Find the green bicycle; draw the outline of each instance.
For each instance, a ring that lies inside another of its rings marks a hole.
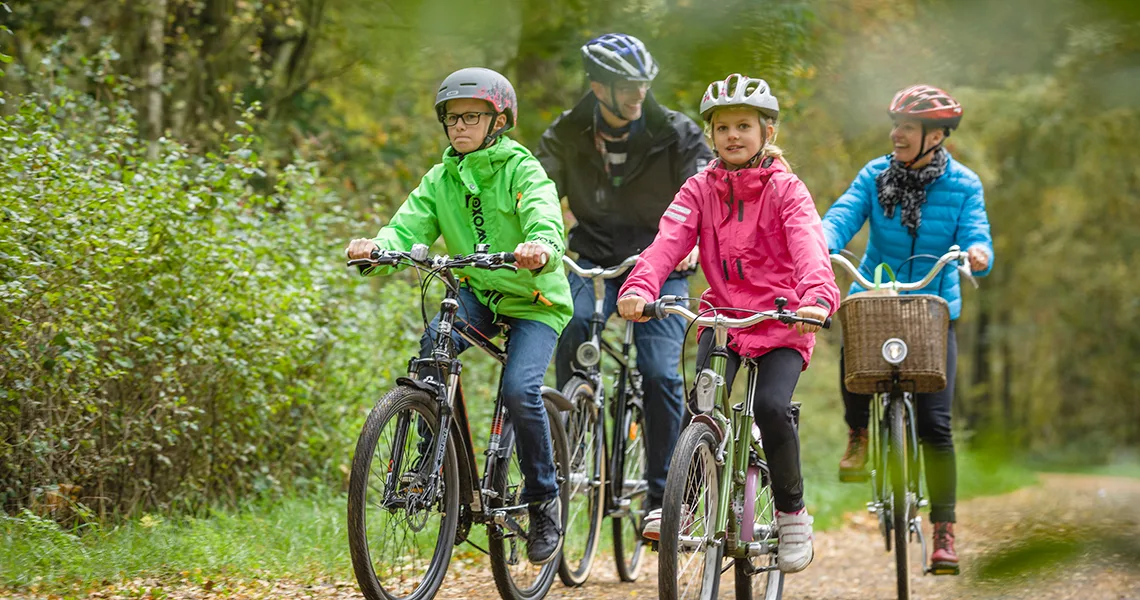
[[[685,598],[716,599],[722,572],[734,565],[736,599],[778,600],[782,597],[784,578],[777,566],[778,536],[770,474],[761,442],[753,427],[752,402],[731,404],[725,386],[728,329],[747,328],[772,318],[786,324],[799,322],[830,327],[830,318],[824,322],[803,318],[786,309],[787,299],[776,298],[776,311],[721,309],[755,314],[744,318],[728,318],[718,314],[703,316],[713,309],[697,314],[678,304],[687,299],[666,295],[642,309],[644,317],[661,318],[669,314],[680,315],[694,325],[713,328],[715,339],[708,367],[697,374],[694,393],[698,413],[679,436],[665,488],[659,547],[659,597],[666,600]],[[748,373],[747,398],[751,398],[756,384],[753,361],[744,359]],[[797,428],[799,404],[793,404]]]

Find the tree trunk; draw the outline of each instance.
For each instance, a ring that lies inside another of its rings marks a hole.
[[[159,150],[158,139],[163,135],[163,97],[162,92],[164,69],[164,37],[167,6],[167,0],[151,0],[147,24],[147,86],[146,137],[150,142],[148,150],[148,159],[157,160]]]

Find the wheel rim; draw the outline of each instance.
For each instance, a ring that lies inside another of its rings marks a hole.
[[[647,491],[647,484],[645,479],[647,464],[643,434],[643,423],[638,411],[630,411],[627,421],[629,425],[626,431],[622,499],[629,500],[629,513],[622,521],[621,528],[622,548],[626,556],[620,558],[625,562],[631,577],[636,575],[645,542],[641,535],[640,525],[646,512],[644,504]]]
[[[571,458],[571,475],[567,482],[570,497],[563,549],[563,557],[576,579],[581,577],[588,568],[597,540],[597,530],[600,524],[602,486],[595,483],[595,471],[603,462],[600,452],[600,439],[597,435],[596,410],[592,403],[579,403],[580,410],[567,414],[567,419]]]
[[[401,411],[382,425],[369,469],[367,489],[365,493],[365,530],[371,562],[376,579],[387,594],[396,598],[413,596],[435,577],[431,561],[439,548],[452,542],[442,538],[445,516],[441,504],[447,493],[444,477],[440,477],[434,501],[428,506],[416,500],[423,495],[415,491],[423,480],[401,481],[401,475],[408,472],[417,456],[420,436],[417,432],[417,422],[423,422],[430,438],[427,447],[432,448],[437,426],[433,421],[434,417],[419,412],[418,407],[410,407]],[[397,429],[400,419],[408,423],[407,433],[401,443]],[[393,463],[396,448],[402,448],[403,458],[399,466]],[[395,474],[395,486],[388,487],[388,474],[390,470]]]

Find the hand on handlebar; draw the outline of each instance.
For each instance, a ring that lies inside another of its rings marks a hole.
[[[370,258],[372,252],[379,249],[374,241],[370,239],[353,239],[345,250],[346,256],[350,260]]]
[[[516,261],[516,265],[520,268],[534,270],[540,269],[544,267],[548,261],[550,253],[550,249],[540,242],[523,242],[518,245],[514,251],[514,256]]]
[[[971,272],[980,272],[985,270],[989,264],[989,255],[979,246],[973,246],[967,251]]]
[[[681,260],[675,269],[675,271],[680,272],[696,267],[699,263],[699,247],[695,246],[687,256]]]
[[[796,311],[797,317],[808,319],[813,319],[824,323],[828,318],[828,312],[821,307],[817,306],[808,305],[800,308]],[[818,332],[821,328],[820,325],[811,324],[803,322],[796,322],[788,326],[793,328],[801,335]]]
[[[620,316],[627,320],[638,322],[646,322],[650,318],[643,316],[643,310],[647,303],[644,299],[635,294],[627,294],[619,299],[617,303],[617,309]]]

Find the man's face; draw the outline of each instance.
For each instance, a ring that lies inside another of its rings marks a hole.
[[[649,82],[624,80],[616,82],[612,85],[612,95],[610,85],[595,81],[591,81],[591,88],[596,97],[606,105],[613,107],[620,111],[620,115],[613,115],[619,119],[631,121],[639,119],[642,113],[642,106],[650,86]]]

